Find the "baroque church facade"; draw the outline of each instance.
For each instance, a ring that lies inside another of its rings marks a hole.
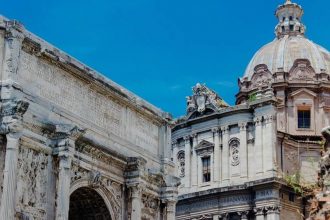
[[[316,167],[320,154],[321,129],[330,123],[330,55],[328,51],[305,38],[305,27],[301,21],[303,10],[300,6],[288,0],[276,10],[279,23],[276,27],[276,39],[259,50],[249,64],[243,77],[239,79],[239,92],[236,97],[236,106],[230,106],[214,91],[202,84],[197,84],[193,89],[193,95],[187,98],[187,115],[174,121],[170,115],[149,103],[30,32],[19,22],[0,16],[0,74],[1,78],[0,171],[0,219],[7,220],[67,220],[89,219],[94,220],[153,220],[196,219],[219,220],[239,219],[274,220],[283,219],[298,220],[306,211],[306,201],[297,196],[284,180],[286,176],[298,177],[301,183],[314,183],[317,176]]]
[[[306,28],[302,22],[303,8],[299,5],[288,0],[278,7],[275,14],[278,19],[278,23],[275,29],[276,38],[257,51],[248,65],[244,74],[238,81],[239,91],[236,97],[236,106],[229,106],[218,94],[201,83],[193,87],[193,95],[187,98],[187,114],[177,120],[172,130],[172,152],[177,174],[181,179],[176,214],[177,220],[200,219],[225,220],[229,219],[284,220],[299,220],[308,215],[308,203],[287,186],[289,180],[299,181],[302,185],[311,186],[316,183],[318,177],[317,168],[321,150],[321,129],[330,124],[330,52],[304,37]]]

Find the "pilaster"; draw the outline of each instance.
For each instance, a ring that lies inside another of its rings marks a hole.
[[[142,190],[143,188],[141,184],[136,184],[134,185],[130,185],[129,187],[131,194],[131,218],[132,220],[134,219],[139,220],[141,219],[142,211],[141,206],[142,208]]]
[[[278,206],[268,206],[270,207],[266,207],[265,210],[266,210],[267,220],[280,220],[280,207]]]
[[[258,207],[254,209],[255,217],[256,215],[256,220],[263,220],[265,219],[264,212],[264,207]]]
[[[78,138],[85,132],[76,126],[70,125],[56,125],[56,129],[53,135],[52,139],[54,146],[53,155],[58,156],[58,174],[56,192],[57,197],[56,198],[56,220],[66,220],[68,219],[70,200],[70,193],[71,171],[72,159],[74,155],[75,147],[75,143]]]
[[[229,156],[230,158],[229,151],[229,126],[223,126],[222,128],[221,126],[222,136],[222,163],[222,185],[224,186],[228,186],[229,184],[229,167],[230,169],[229,160]]]
[[[195,149],[197,147],[198,143],[198,136],[197,134],[193,134],[192,137],[193,141],[192,154],[192,166],[191,173],[192,183],[192,187],[195,187],[195,189],[198,185],[198,162],[197,153]]]
[[[247,138],[247,123],[245,122],[243,122],[239,124],[240,134],[240,153],[241,167],[240,165],[241,171],[241,178],[246,179],[248,178],[248,157]]]
[[[263,138],[264,143],[263,143],[265,151],[264,154],[264,172],[266,172],[270,175],[273,176],[275,175],[276,167],[276,141],[277,137],[276,136],[276,132],[274,120],[275,120],[275,115],[268,115],[266,116],[265,117],[265,126]],[[268,140],[273,140],[271,141]]]
[[[185,145],[185,169],[184,186],[187,188],[189,188],[191,184],[190,180],[191,178],[190,170],[191,160],[191,151],[190,140],[190,136],[186,136],[184,137]]]
[[[24,101],[20,101],[8,100],[4,101],[1,107],[2,119],[2,123],[0,129],[0,133],[6,135],[7,142],[6,147],[5,164],[3,174],[3,193],[1,198],[0,219],[14,219],[15,213],[16,192],[17,180],[18,151],[19,147],[19,142],[22,135],[23,127],[23,116],[27,110],[29,104]]]
[[[219,128],[213,128],[212,130],[214,141],[214,154],[213,173],[214,173],[213,177],[213,181],[219,183],[221,179],[220,178],[220,162],[219,164],[220,156],[220,152],[219,135]]]
[[[263,173],[264,162],[263,157],[263,144],[262,125],[262,117],[256,117],[254,118],[255,128],[255,160],[256,158],[255,164],[257,177],[262,175]]]

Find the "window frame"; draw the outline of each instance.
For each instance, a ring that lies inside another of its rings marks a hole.
[[[205,157],[201,157],[202,167],[202,183],[207,183],[211,182],[211,156],[203,156]],[[206,167],[204,161],[206,160],[207,161],[206,163]]]

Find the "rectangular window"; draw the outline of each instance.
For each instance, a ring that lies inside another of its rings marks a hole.
[[[202,173],[203,171],[203,182],[210,182],[211,178],[211,174],[210,161],[210,157],[206,157],[202,158],[202,164],[203,168]]]
[[[310,128],[311,120],[311,114],[310,110],[298,110],[298,128]]]

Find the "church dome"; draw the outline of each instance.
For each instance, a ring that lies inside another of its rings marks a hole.
[[[271,73],[280,72],[289,72],[297,59],[308,59],[311,65],[314,69],[316,73],[325,72],[330,73],[330,53],[322,47],[309,40],[304,36],[306,28],[301,22],[301,18],[303,14],[303,9],[298,5],[287,0],[285,4],[279,6],[276,13],[279,22],[275,29],[276,36],[275,40],[264,46],[254,55],[245,72],[244,77],[249,79],[250,81],[255,71],[255,67],[261,64],[267,65],[268,69]]]

